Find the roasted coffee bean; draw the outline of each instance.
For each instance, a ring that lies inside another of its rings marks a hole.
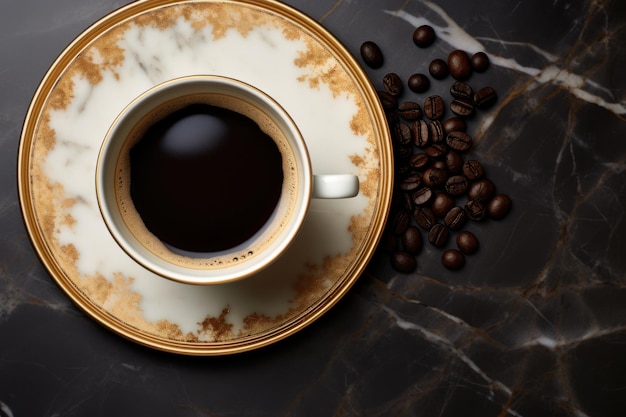
[[[461,175],[451,176],[446,182],[445,187],[446,192],[453,196],[458,196],[462,195],[467,192],[468,186],[468,179]]]
[[[399,209],[392,217],[391,225],[390,231],[394,234],[398,235],[403,233],[410,224],[410,215],[405,211]]]
[[[383,78],[383,86],[386,92],[394,96],[397,96],[401,94],[403,90],[403,83],[400,77],[395,73],[387,73]]]
[[[450,93],[453,98],[471,100],[473,96],[473,90],[471,86],[464,82],[458,81],[453,83],[450,89]]]
[[[447,135],[446,140],[446,144],[452,149],[461,152],[468,151],[472,146],[473,142],[472,138],[466,133],[457,131],[456,132],[452,132]]]
[[[410,158],[413,152],[412,145],[406,144],[400,144],[396,146],[396,157],[400,160],[404,160]]]
[[[432,143],[440,143],[444,142],[445,135],[444,134],[442,123],[438,120],[434,120],[429,123],[429,128],[430,138]]]
[[[478,52],[472,55],[471,60],[472,69],[477,72],[481,73],[485,71],[488,67],[490,63],[488,56],[483,52]]]
[[[428,118],[432,120],[440,119],[443,115],[445,110],[445,104],[441,96],[435,95],[426,98],[423,107],[424,115]]]
[[[412,213],[415,207],[410,195],[406,192],[402,192],[401,194],[402,208],[404,210],[408,213]]]
[[[469,189],[468,194],[468,198],[471,200],[475,200],[485,204],[490,200],[493,195],[495,190],[495,186],[493,182],[486,178],[482,178],[472,183]]]
[[[410,161],[402,160],[398,160],[400,161],[396,161],[396,164],[395,173],[397,177],[402,177],[402,178],[408,175],[413,171],[413,167],[410,165]]]
[[[483,220],[486,214],[486,209],[484,205],[480,202],[475,200],[469,200],[465,205],[466,212],[469,219],[478,221]]]
[[[440,159],[444,157],[448,151],[448,149],[446,145],[442,144],[434,144],[430,146],[428,146],[425,150],[425,152],[430,158],[435,159]]]
[[[417,261],[415,256],[405,251],[399,250],[393,252],[390,258],[391,266],[397,271],[403,273],[410,273],[414,271],[417,267]]]
[[[444,192],[440,192],[435,194],[433,201],[431,205],[431,209],[433,213],[436,217],[444,218],[447,213],[454,207],[455,202],[453,198],[448,194]]]
[[[422,170],[426,168],[430,163],[430,157],[424,152],[420,152],[415,154],[411,156],[410,163],[411,167],[416,168],[414,169]]]
[[[434,168],[440,169],[446,171],[447,171],[447,167],[446,164],[444,160],[436,159],[438,160],[434,160],[431,166]]]
[[[444,223],[448,226],[450,230],[457,231],[466,223],[467,219],[467,215],[465,211],[462,207],[455,206],[449,210],[446,214],[444,218]]]
[[[399,184],[399,188],[404,191],[408,191],[407,192],[416,190],[418,188],[422,185],[422,178],[420,174],[415,173],[402,180]]]
[[[409,101],[398,104],[398,114],[405,119],[412,121],[420,119],[422,115],[422,111],[420,105],[417,103]]]
[[[422,178],[424,185],[431,188],[435,188],[445,183],[448,177],[447,170],[432,167],[425,170]]]
[[[436,79],[439,80],[445,79],[449,75],[449,70],[447,64],[444,60],[440,59],[434,59],[429,65],[428,69],[431,76]]]
[[[423,207],[419,206],[414,209],[413,213],[413,217],[415,221],[419,226],[425,230],[429,230],[436,222],[436,218],[432,210],[428,207]]]
[[[411,126],[414,144],[419,147],[426,147],[430,142],[430,134],[428,125],[426,121],[422,120],[417,120]]]
[[[419,189],[412,194],[412,199],[415,205],[422,206],[428,204],[432,198],[433,192],[431,188],[427,187],[422,187],[424,188]]]
[[[492,106],[497,100],[497,95],[495,91],[492,87],[483,87],[474,94],[473,101],[476,106],[481,109],[486,109]]]
[[[450,74],[457,80],[465,80],[470,76],[472,68],[470,59],[466,52],[462,50],[455,50],[450,52],[448,56],[447,63]]]
[[[417,227],[413,226],[409,226],[401,236],[401,241],[403,249],[407,252],[411,254],[418,254],[422,250],[423,246],[423,241],[422,236],[420,231]]]
[[[361,45],[360,50],[361,56],[366,64],[370,67],[376,69],[382,66],[384,61],[382,52],[378,45],[374,42],[370,41],[366,41]]]
[[[458,131],[465,132],[467,128],[466,122],[461,118],[456,116],[445,120],[442,124],[444,131],[446,135],[454,131]]]
[[[484,175],[484,170],[482,165],[479,161],[475,160],[467,160],[463,165],[462,171],[466,178],[471,181],[479,179]]]
[[[393,129],[396,140],[398,144],[405,145],[410,144],[412,140],[412,136],[411,129],[407,123],[401,122],[396,122]]]
[[[431,26],[427,25],[422,25],[415,29],[413,36],[413,42],[419,47],[424,48],[430,46],[434,42],[436,38],[436,34],[434,30]]]
[[[455,99],[450,103],[450,108],[453,113],[459,116],[466,117],[471,115],[474,111],[474,107],[471,101],[463,99]]]
[[[444,251],[442,255],[442,265],[450,270],[457,270],[461,268],[465,265],[465,256],[459,251],[455,249],[449,249]]]
[[[407,83],[410,90],[416,93],[422,93],[428,90],[430,86],[430,81],[426,75],[421,73],[417,73],[411,75],[408,79]]]
[[[449,232],[447,227],[442,224],[436,223],[430,230],[428,236],[428,241],[433,245],[439,247],[445,246],[448,240],[449,236]]]
[[[479,242],[475,235],[471,232],[467,231],[462,231],[457,234],[456,241],[457,247],[464,253],[470,255],[474,253],[478,250],[479,246]]]
[[[397,99],[393,96],[385,91],[377,91],[377,93],[381,102],[383,109],[387,111],[387,112],[391,112],[395,110],[397,106]]]
[[[490,217],[496,220],[500,220],[506,216],[510,210],[512,202],[509,196],[505,194],[499,193],[492,198],[489,202],[487,206],[487,212]]]
[[[452,150],[446,153],[445,160],[446,166],[450,174],[455,175],[462,171],[463,161],[462,157],[455,151]]]

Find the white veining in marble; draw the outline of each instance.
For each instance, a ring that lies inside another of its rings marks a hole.
[[[593,103],[619,115],[626,115],[626,101],[612,101],[607,87],[598,84],[583,75],[574,73],[567,68],[558,65],[557,55],[549,52],[529,43],[489,38],[477,38],[467,32],[447,14],[445,10],[433,2],[420,0],[420,2],[436,13],[446,24],[445,26],[438,25],[423,17],[415,16],[403,10],[396,11],[384,10],[385,13],[395,16],[407,22],[415,27],[426,24],[432,26],[442,40],[454,48],[469,51],[483,51],[487,53],[491,62],[495,65],[522,73],[532,77],[535,84],[553,84],[566,89],[573,95],[586,102]],[[524,46],[539,57],[538,62],[546,62],[545,66],[539,67],[525,66],[519,63],[515,58],[498,55],[489,52],[489,48],[479,41],[479,39],[499,44]]]
[[[358,173],[358,168],[351,163],[350,155],[365,154],[367,140],[351,132],[350,122],[357,109],[350,95],[336,96],[324,83],[314,88],[297,79],[308,71],[293,64],[306,46],[302,41],[286,39],[280,29],[269,26],[258,26],[245,36],[233,28],[225,36],[217,40],[213,38],[211,24],[197,31],[182,17],[173,26],[164,30],[132,25],[118,45],[124,50],[124,62],[119,66],[102,72],[103,80],[95,85],[80,77],[74,77],[74,97],[67,109],[52,112],[50,126],[56,131],[57,145],[47,155],[45,171],[50,181],[63,184],[67,196],[76,199],[69,213],[76,222],[71,225],[59,223],[57,237],[60,245],[73,244],[80,254],[77,264],[79,272],[87,277],[99,274],[110,280],[117,274],[133,278],[132,289],[142,296],[141,305],[146,321],[166,320],[178,324],[184,333],[194,333],[205,316],[218,316],[227,305],[230,310],[227,320],[234,325],[235,332],[242,328],[242,319],[254,311],[272,317],[286,312],[294,295],[292,286],[295,277],[306,270],[307,264],[320,264],[326,255],[348,253],[353,244],[352,236],[347,227],[353,215],[363,212],[369,201],[363,195],[347,200],[313,201],[306,221],[298,238],[283,258],[259,276],[227,285],[208,287],[189,286],[162,279],[141,268],[122,252],[110,236],[99,214],[94,186],[96,162],[101,141],[110,125],[123,106],[151,86],[169,79],[192,74],[211,74],[233,77],[257,86],[281,103],[297,123],[307,142],[315,173]],[[97,63],[103,59],[93,50],[90,57]]]

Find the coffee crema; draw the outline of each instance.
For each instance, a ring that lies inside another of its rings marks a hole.
[[[282,131],[268,115],[243,100],[219,94],[195,94],[171,100],[148,112],[132,129],[121,150],[117,165],[116,197],[124,222],[138,241],[151,252],[165,260],[182,266],[202,269],[221,266],[249,258],[264,250],[284,227],[295,206],[297,181],[295,157]]]

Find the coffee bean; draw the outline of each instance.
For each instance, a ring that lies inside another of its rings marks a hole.
[[[457,80],[465,80],[470,76],[472,68],[470,59],[466,52],[462,50],[455,50],[450,52],[448,56],[447,62],[450,74]]]
[[[458,131],[465,132],[467,128],[466,123],[462,118],[456,116],[445,120],[442,124],[444,131],[446,135],[453,131]]]
[[[387,73],[383,78],[383,86],[386,92],[394,96],[397,96],[401,94],[403,90],[403,83],[400,77],[395,73]]]
[[[400,145],[396,145],[396,157],[400,159],[401,160],[409,159],[413,152],[412,146],[408,144],[398,144]]]
[[[408,79],[408,86],[410,90],[416,93],[422,93],[428,90],[430,86],[430,81],[426,75],[421,73],[417,73],[411,75]]]
[[[461,268],[465,265],[465,258],[463,254],[459,251],[455,249],[449,249],[444,251],[442,255],[442,262],[443,266],[450,270],[457,270]]]
[[[445,161],[440,159],[436,159],[438,160],[434,160],[431,166],[434,168],[440,169],[446,171],[447,171],[447,167]]]
[[[423,187],[412,194],[412,199],[415,205],[420,206],[425,205],[430,202],[431,199],[433,195],[433,192],[431,188],[427,187]]]
[[[400,178],[401,177],[403,178],[413,172],[413,168],[411,166],[409,161],[403,159],[401,160],[396,161],[395,171],[396,177]]]
[[[446,145],[442,144],[434,144],[425,148],[425,152],[430,158],[435,159],[439,159],[445,157],[445,156],[448,151],[448,149]]]
[[[394,133],[397,143],[404,145],[410,144],[412,140],[412,136],[411,129],[406,123],[402,122],[396,122],[393,129]]]
[[[423,48],[430,46],[434,42],[436,38],[436,34],[434,30],[431,26],[427,25],[422,25],[415,29],[413,36],[413,41],[418,47]]]
[[[430,141],[430,134],[427,122],[423,120],[416,120],[412,125],[412,132],[414,144],[419,147],[424,147],[428,145]]]
[[[445,160],[446,166],[450,174],[455,175],[461,172],[463,164],[463,160],[461,156],[455,151],[452,150],[446,153]]]
[[[451,102],[450,107],[451,111],[456,115],[466,117],[471,115],[474,111],[474,107],[471,101],[463,99],[455,99]]]
[[[479,161],[475,160],[467,160],[463,165],[462,171],[466,178],[471,181],[479,179],[484,175],[484,170],[482,165]]]
[[[482,203],[478,201],[474,200],[469,200],[465,205],[466,212],[469,219],[479,221],[484,219],[486,213],[486,209]]]
[[[390,231],[394,234],[398,235],[403,233],[410,224],[410,216],[407,212],[400,210],[395,213],[392,218]]]
[[[447,170],[432,167],[427,169],[424,173],[422,178],[424,185],[431,188],[435,188],[445,183],[448,177]]]
[[[457,247],[464,253],[469,255],[474,253],[478,250],[479,246],[479,242],[475,235],[471,232],[467,231],[462,231],[457,234],[456,241]]]
[[[423,106],[423,110],[426,117],[432,120],[440,119],[443,115],[445,110],[445,104],[441,96],[435,95],[426,98]]]
[[[391,112],[395,110],[397,106],[397,99],[393,96],[385,91],[377,91],[377,93],[381,102],[383,109],[389,112]]]
[[[497,95],[495,91],[492,87],[483,87],[474,94],[473,101],[476,106],[481,109],[486,109],[492,106],[497,100]]]
[[[445,187],[446,192],[453,196],[458,196],[462,195],[467,192],[468,186],[468,179],[461,175],[451,176],[446,182]]]
[[[429,128],[430,138],[433,143],[441,143],[444,141],[445,135],[444,137],[444,132],[442,124],[439,120],[434,120],[429,123]]]
[[[423,245],[423,241],[422,236],[420,231],[417,227],[413,226],[409,226],[401,236],[401,241],[403,249],[407,252],[411,254],[418,254],[422,249]]]
[[[478,52],[472,55],[471,60],[472,69],[477,72],[481,73],[485,71],[488,67],[490,63],[488,56],[483,52]]]
[[[412,121],[420,119],[422,116],[422,111],[420,105],[417,103],[409,101],[402,103],[398,105],[398,114],[405,119]]]
[[[400,250],[396,250],[390,257],[391,266],[397,271],[403,273],[410,273],[414,271],[417,267],[417,261],[414,255],[408,253],[408,252]]]
[[[413,213],[413,217],[415,221],[419,226],[425,230],[430,230],[436,222],[436,218],[432,210],[428,207],[421,207],[419,206],[414,209]]]
[[[370,41],[366,41],[361,45],[360,50],[361,56],[366,64],[370,67],[375,69],[381,67],[384,61],[382,52],[378,45],[374,42]]]
[[[422,179],[421,175],[417,174],[413,174],[402,180],[399,185],[399,188],[404,191],[413,191],[420,187],[422,184]]]
[[[410,162],[411,167],[415,168],[416,169],[421,170],[427,167],[430,163],[430,157],[424,152],[420,152],[415,154],[411,157]]]
[[[414,209],[414,204],[410,196],[407,192],[401,192],[402,209],[408,213],[412,213]]]
[[[471,100],[473,96],[473,90],[471,86],[464,82],[458,81],[453,83],[450,89],[450,93],[453,98]]]
[[[454,200],[448,193],[440,192],[435,194],[433,201],[431,205],[431,210],[435,216],[442,218],[447,214],[454,205]]]
[[[464,209],[460,207],[456,206],[449,210],[446,214],[444,218],[444,222],[450,229],[454,231],[458,230],[465,224],[467,219],[467,215]]]
[[[440,59],[434,59],[429,65],[428,69],[431,76],[436,79],[439,80],[445,79],[449,75],[449,70],[447,64],[444,60]]]
[[[430,229],[428,236],[428,241],[433,245],[439,247],[445,246],[448,240],[449,236],[449,232],[446,226],[441,224],[437,223]]]
[[[446,139],[446,143],[450,148],[460,152],[464,152],[469,150],[472,146],[473,142],[472,138],[466,133],[457,131],[456,132],[452,132],[447,135]]]
[[[495,186],[493,182],[486,178],[482,178],[472,183],[469,189],[468,194],[468,199],[478,201],[484,204],[490,200],[493,195],[495,190]]]
[[[496,220],[500,220],[506,216],[510,210],[512,202],[509,196],[505,194],[499,193],[493,197],[487,206],[487,212],[490,217]]]

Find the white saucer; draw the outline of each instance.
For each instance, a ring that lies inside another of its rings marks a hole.
[[[392,152],[383,112],[367,76],[343,46],[318,24],[287,6],[273,1],[159,1],[134,2],[95,23],[65,50],[49,70],[33,100],[23,129],[19,159],[20,200],[27,226],[37,252],[57,283],[87,314],[114,331],[141,344],[182,354],[211,355],[240,352],[269,344],[300,330],[324,313],[344,295],[365,268],[382,233],[391,198],[392,180]],[[315,173],[349,173],[359,175],[361,190],[357,198],[340,200],[314,200],[301,233],[285,255],[263,273],[229,285],[195,286],[172,282],[141,268],[120,249],[110,235],[99,212],[95,192],[95,169],[98,151],[109,126],[122,108],[140,93],[165,80],[192,74],[226,75],[250,83],[272,96],[290,113],[305,137]]]

